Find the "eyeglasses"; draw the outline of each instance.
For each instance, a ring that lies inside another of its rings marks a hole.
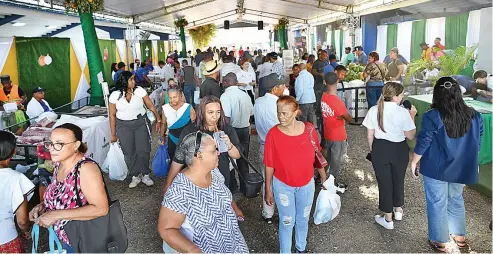
[[[194,148],[194,157],[196,157],[200,149],[200,146],[202,137],[202,133],[201,131],[197,131],[196,136]]]
[[[77,139],[76,141],[65,143],[54,143],[50,141],[45,141],[44,143],[44,147],[49,151],[52,146],[55,151],[61,151],[65,145],[70,144],[77,142]]]

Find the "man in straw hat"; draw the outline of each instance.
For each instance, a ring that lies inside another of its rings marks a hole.
[[[220,98],[221,94],[221,90],[218,82],[219,78],[219,72],[221,69],[221,65],[217,60],[213,60],[206,63],[205,64],[204,69],[202,73],[206,78],[200,87],[200,96],[198,97],[202,98],[209,95],[213,95],[217,97],[218,98]]]

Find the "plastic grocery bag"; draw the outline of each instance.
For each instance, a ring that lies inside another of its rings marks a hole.
[[[124,155],[118,143],[115,142],[110,144],[110,147],[102,168],[103,172],[109,173],[109,178],[112,180],[124,181],[128,173],[128,169],[124,159]]]
[[[168,153],[168,148],[167,144],[163,144],[158,147],[152,163],[152,167],[154,175],[158,177],[166,177],[168,173],[170,167],[171,159]]]
[[[335,186],[334,183],[334,178],[331,174],[328,179],[322,184],[326,189],[321,190],[318,196],[314,216],[314,223],[317,225],[328,222],[332,220],[340,213],[341,203],[340,196],[335,192],[342,189]]]

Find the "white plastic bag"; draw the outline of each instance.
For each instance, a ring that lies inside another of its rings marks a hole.
[[[127,177],[128,171],[124,158],[124,155],[118,143],[116,142],[110,144],[110,147],[106,158],[103,164],[102,170],[109,173],[109,179],[113,180],[123,181]]]
[[[200,104],[200,89],[198,86],[194,92],[194,102],[196,105]]]
[[[325,190],[321,190],[318,196],[314,216],[314,223],[317,225],[328,222],[332,220],[339,214],[341,206],[341,202],[340,197],[336,192],[337,190],[344,191],[334,185],[334,178],[331,174],[328,179],[323,184],[326,189]]]

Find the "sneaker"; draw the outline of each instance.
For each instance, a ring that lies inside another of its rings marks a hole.
[[[380,225],[387,229],[394,229],[393,221],[388,222],[385,218],[385,216],[381,215],[376,215],[375,217],[375,221]]]
[[[262,216],[264,220],[267,224],[272,224],[273,222],[272,218],[266,218]]]
[[[154,184],[153,180],[148,176],[150,175],[144,175],[142,178],[142,182],[147,186],[152,186]]]
[[[132,179],[131,183],[129,184],[129,188],[135,188],[141,181],[141,180],[140,176],[133,176]]]
[[[296,253],[308,253],[307,250],[299,251],[301,250],[296,249]]]
[[[394,208],[394,219],[397,221],[401,221],[403,216],[403,212],[402,210],[400,211],[396,211]]]

